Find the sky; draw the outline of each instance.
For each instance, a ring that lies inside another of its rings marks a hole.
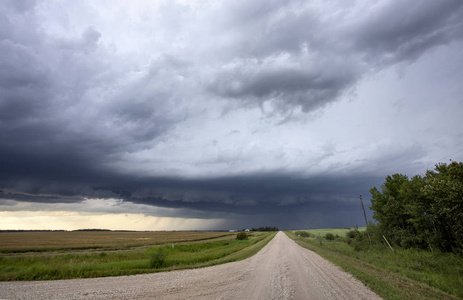
[[[380,186],[388,174],[401,173],[409,176],[422,175],[438,162],[463,161],[463,1],[457,0],[380,0],[281,1],[265,0],[241,1],[129,1],[1,0],[0,5],[0,229],[66,229],[95,228],[137,230],[198,230],[237,229],[268,226],[290,229],[362,226],[364,222],[359,196],[363,196],[368,218],[372,218],[369,189]]]

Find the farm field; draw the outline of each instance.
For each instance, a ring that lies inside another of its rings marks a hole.
[[[353,275],[382,297],[386,299],[463,299],[463,257],[450,253],[433,252],[415,249],[407,249],[397,248],[394,252],[389,249],[387,245],[375,245],[356,250],[354,246],[347,243],[347,237],[337,229],[309,230],[315,236],[307,237],[298,237],[295,233],[305,230],[287,231],[285,233],[303,247],[315,252]],[[320,239],[318,235],[319,231],[322,238],[326,233],[339,234],[334,240]]]
[[[244,259],[256,253],[272,239],[275,233],[251,232],[247,240],[236,240],[236,233],[198,232],[169,232],[151,232],[62,232],[58,235],[47,235],[61,238],[61,243],[55,241],[52,248],[47,248],[45,243],[40,239],[42,232],[36,237],[33,232],[26,235],[38,243],[35,249],[33,242],[29,240],[27,249],[33,252],[5,253],[0,254],[0,281],[21,280],[40,280],[82,278],[127,275],[156,272],[170,270],[201,267]],[[70,237],[78,236],[83,241],[80,245],[74,242],[70,242]],[[109,241],[116,238],[123,239],[125,246]],[[85,247],[100,247],[101,248],[85,250]],[[32,251],[38,249],[47,249],[47,251]],[[96,237],[101,237],[101,242],[96,241]],[[129,234],[134,234],[134,238],[130,239]]]
[[[316,236],[318,236],[320,233],[320,236],[324,236],[325,234],[330,233],[334,235],[339,235],[340,237],[344,237],[348,231],[352,229],[353,228],[326,228],[322,229],[316,229],[300,230],[297,231],[306,231]],[[360,231],[364,231],[365,229],[365,227],[359,227],[358,230]]]
[[[0,253],[21,252],[31,252],[70,249],[111,248],[119,249],[123,248],[170,243],[186,242],[213,239],[230,236],[236,234],[225,232],[176,231],[171,232],[167,231],[142,232],[120,231],[27,231],[23,232],[0,232]]]

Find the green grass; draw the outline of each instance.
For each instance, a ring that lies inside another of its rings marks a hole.
[[[385,299],[454,299],[463,298],[463,258],[449,253],[433,253],[421,250],[411,249],[397,249],[393,252],[385,246],[375,246],[356,251],[352,246],[347,244],[342,237],[330,242],[323,238],[321,246],[317,234],[317,238],[304,238],[298,237],[292,232],[285,233],[302,246],[315,252],[352,274]],[[328,230],[321,234],[321,236],[329,232]]]
[[[342,237],[346,236],[346,232],[354,228],[335,228],[333,229],[318,229],[300,230],[297,231],[306,231],[316,236],[317,236],[320,234],[320,236],[324,237],[323,236],[328,233],[332,233],[334,235],[338,235]],[[364,231],[366,227],[359,227],[358,230],[360,231]]]
[[[253,233],[248,240],[236,240],[236,235],[231,236],[227,239],[205,242],[190,243],[174,245],[173,249],[171,245],[158,246],[142,249],[88,253],[73,253],[50,255],[27,255],[21,254],[4,256],[0,256],[0,280],[4,281],[15,280],[42,280],[99,277],[138,274],[188,268],[196,268],[244,259],[256,253],[274,237],[276,233]],[[150,268],[150,258],[160,247],[167,255],[164,265],[160,268]]]

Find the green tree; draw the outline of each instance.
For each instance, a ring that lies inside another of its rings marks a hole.
[[[463,250],[463,163],[452,162],[450,165],[438,164],[433,172],[428,170],[425,177],[416,176],[411,179],[401,174],[395,174],[387,177],[380,191],[375,187],[370,190],[372,203],[371,208],[374,212],[373,218],[378,222],[377,228],[379,235],[386,235],[393,243],[404,247],[435,248],[447,251],[459,252]]]
[[[435,234],[441,247],[448,251],[463,250],[463,162],[453,162],[449,165],[443,164],[436,165],[435,171],[428,171],[426,174],[427,180],[426,185],[423,189],[424,196],[430,199],[431,207],[433,218]]]
[[[409,179],[406,175],[398,174],[394,174],[391,176],[387,176],[385,182],[381,187],[381,192],[375,187],[370,190],[372,196],[371,201],[371,208],[374,212],[373,218],[378,221],[378,225],[382,233],[390,238],[396,244],[401,245],[406,236],[408,236],[410,227],[409,220],[411,216],[410,210],[408,209],[410,205],[409,200],[405,195],[403,191],[404,185],[408,183]]]
[[[431,240],[430,236],[432,229],[432,221],[433,215],[431,211],[431,203],[429,198],[424,195],[422,191],[426,184],[426,179],[418,175],[403,184],[400,193],[403,198],[408,199],[404,209],[407,211],[407,232],[406,236],[402,236],[401,245],[407,247],[432,248],[430,245]]]

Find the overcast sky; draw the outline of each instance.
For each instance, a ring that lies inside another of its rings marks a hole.
[[[463,159],[463,0],[394,1],[272,1],[268,0],[244,1],[51,1],[1,0],[0,5],[0,229],[63,229],[96,228],[150,230],[169,229],[221,229],[272,226],[283,228],[349,227],[364,224],[359,198],[360,193],[369,207],[369,189],[382,183],[387,175],[402,173],[410,176],[422,174],[436,163]]]

